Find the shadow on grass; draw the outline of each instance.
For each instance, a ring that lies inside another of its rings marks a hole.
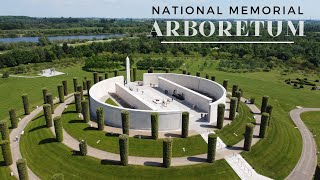
[[[48,139],[44,139],[39,142],[39,145],[47,144],[50,143],[57,142],[55,138],[46,138]]]
[[[166,137],[170,137],[181,138],[181,135],[179,134],[169,133],[165,133],[164,136]]]
[[[72,120],[67,123],[71,124],[82,123],[84,123],[84,120]]]
[[[105,136],[110,137],[119,137],[120,135],[121,134],[113,133],[106,133]]]
[[[99,131],[97,128],[93,127],[87,127],[82,130],[86,131]]]
[[[39,126],[32,129],[28,131],[29,133],[35,131],[48,127],[45,125],[41,125],[43,126]]]
[[[44,117],[43,113],[42,115],[37,117],[32,120],[33,121],[35,121],[43,117]]]
[[[102,159],[100,163],[103,165],[121,165],[121,162],[119,161],[114,160],[110,160],[104,159],[103,161]]]
[[[320,179],[320,169],[319,164],[316,168],[315,172],[314,177],[315,180]]]
[[[68,110],[68,111],[63,112],[63,114],[79,114],[77,112],[72,110]]]
[[[5,161],[0,161],[0,167],[5,167],[6,166]]]
[[[135,137],[133,138],[142,139],[151,139],[149,140],[153,139],[152,136],[142,135],[136,135],[132,137]]]

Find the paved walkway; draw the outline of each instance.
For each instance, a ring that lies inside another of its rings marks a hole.
[[[312,134],[308,128],[306,126],[301,119],[300,115],[304,112],[315,111],[320,111],[320,108],[303,108],[299,109],[295,109],[290,112],[290,116],[293,121],[299,130],[301,134],[303,142],[303,146],[301,155],[299,160],[295,167],[288,177],[285,179],[292,180],[309,180],[313,179],[313,176],[315,172],[317,164],[317,148]]]

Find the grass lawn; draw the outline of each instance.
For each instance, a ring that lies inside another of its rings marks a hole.
[[[253,116],[249,108],[242,102],[241,101],[239,108],[239,114],[236,118],[231,124],[226,126],[222,129],[217,131],[218,136],[219,136],[226,145],[231,146],[236,144],[242,140],[243,138],[244,140],[244,135],[246,123],[252,122],[253,120]]]
[[[301,114],[301,118],[312,133],[314,136],[315,134],[315,139],[317,146],[319,152],[320,150],[320,112],[306,112]],[[315,178],[313,179],[320,179],[320,157],[318,154],[318,166],[316,172]]]
[[[1,149],[0,147],[0,179],[2,180],[6,180],[6,179],[10,180],[14,180],[15,178],[10,176],[10,173],[11,171],[9,167],[4,166],[4,162]]]
[[[116,165],[116,163],[102,160],[102,161],[88,156],[84,157],[75,155],[73,151],[64,145],[60,143],[55,142],[54,136],[48,128],[45,128],[45,121],[42,115],[29,123],[25,130],[25,135],[21,138],[20,147],[22,152],[22,156],[27,159],[28,165],[41,179],[49,179],[54,173],[63,173],[65,179],[114,179],[196,179],[212,179],[213,177],[216,179],[238,179],[237,175],[236,175],[224,159],[217,161],[213,164],[205,164],[190,166],[169,168],[167,169],[159,167],[135,166],[131,165],[127,167]]]
[[[110,98],[109,98],[104,102],[106,103],[114,106],[118,106],[119,105]]]
[[[64,129],[72,136],[77,139],[86,139],[89,145],[98,149],[114,153],[119,153],[119,149],[118,134],[112,134],[97,130],[96,128],[90,128],[90,126],[78,118],[78,113],[75,112],[75,104],[69,106],[62,116]],[[200,135],[192,136],[188,138],[173,138],[173,157],[179,157],[203,154],[207,153],[207,145]],[[162,157],[162,140],[142,139],[134,138],[130,138],[129,141],[129,153],[131,156],[154,157]],[[183,152],[183,146],[186,150],[186,152]],[[95,143],[100,140],[99,144]]]

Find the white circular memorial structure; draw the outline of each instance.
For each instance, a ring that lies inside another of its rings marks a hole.
[[[143,130],[151,130],[151,113],[157,112],[159,115],[159,130],[164,131],[177,130],[181,129],[182,112],[187,111],[190,113],[190,124],[201,122],[206,122],[216,126],[217,116],[217,108],[218,104],[226,104],[226,90],[219,84],[213,81],[199,77],[181,74],[165,73],[147,73],[143,75],[143,82],[131,82],[128,78],[125,85],[124,76],[113,77],[102,81],[92,86],[89,92],[90,98],[90,110],[92,118],[96,118],[96,109],[102,107],[105,114],[105,124],[110,126],[122,128],[121,111],[126,110],[130,113],[130,129]],[[113,99],[119,106],[112,105],[104,102],[109,98]]]

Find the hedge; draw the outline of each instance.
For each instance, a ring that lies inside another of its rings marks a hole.
[[[234,120],[236,115],[236,111],[238,102],[238,99],[236,97],[232,97],[230,100],[230,107],[229,116],[229,120]]]
[[[6,120],[2,120],[1,122],[0,120],[0,131],[2,139],[3,140],[10,140],[10,132],[8,128],[8,122]]]
[[[80,97],[82,101],[84,96],[83,93],[83,88],[80,84],[78,87],[77,85],[77,92],[81,93],[80,94]]]
[[[187,74],[187,71],[186,70],[182,70],[182,74]]]
[[[83,90],[87,90],[86,80],[83,80],[82,83]]]
[[[211,80],[214,81],[216,81],[216,77],[215,76],[211,76]]]
[[[51,105],[49,104],[45,104],[44,106],[43,104],[44,115],[46,123],[46,125],[48,128],[52,127],[53,123],[52,122],[52,118]]]
[[[129,135],[130,122],[130,118],[129,113],[127,110],[123,110],[124,111],[121,111],[122,127],[123,134]]]
[[[133,73],[133,82],[137,81],[137,68],[134,68],[132,69]]]
[[[245,135],[244,146],[244,150],[249,151],[251,150],[251,146],[253,135],[254,125],[251,123],[247,123],[246,126]]]
[[[208,147],[207,158],[207,162],[212,163],[214,162],[216,153],[217,136],[216,134],[209,134],[208,137]]]
[[[238,99],[237,104],[236,112],[240,111],[239,110],[239,106],[241,101],[241,97],[242,95],[241,91],[236,91],[235,93],[235,97]]]
[[[105,74],[105,79],[108,79],[109,77],[109,75],[107,71]]]
[[[266,135],[267,128],[269,119],[269,114],[267,113],[262,113],[261,120],[259,135],[260,138],[264,138]]]
[[[228,87],[228,80],[224,80],[223,82],[223,86],[227,91]]]
[[[88,123],[90,120],[90,115],[89,106],[89,102],[86,100],[85,100],[81,102],[82,111],[83,119],[85,122],[86,123]]]
[[[80,140],[79,145],[79,152],[81,156],[86,156],[88,152],[87,148],[87,144],[86,140]]]
[[[44,105],[46,102],[46,94],[48,93],[48,89],[46,88],[42,88],[43,100]]]
[[[92,81],[90,80],[88,80],[86,81],[87,87],[88,93],[91,88],[92,86]]]
[[[54,174],[51,178],[50,180],[64,180],[64,175],[60,173],[56,174]]]
[[[62,81],[62,82],[64,90],[64,95],[67,96],[68,94],[68,85],[66,80]]]
[[[98,78],[99,78],[99,82],[104,80],[104,77],[101,75],[99,75]]]
[[[78,82],[78,78],[76,77],[74,77],[73,80],[74,92],[78,91],[77,90]]]
[[[238,91],[238,85],[233,85],[232,90],[232,97],[236,97],[236,91]]]
[[[154,139],[158,139],[158,113],[151,113],[151,130],[152,138]]]
[[[250,103],[253,104],[255,103],[255,97],[251,97],[250,99]]]
[[[62,142],[63,140],[63,132],[62,125],[62,121],[61,117],[57,116],[58,117],[55,117],[53,121],[54,121],[54,126],[56,138],[57,143],[58,142]]]
[[[82,108],[81,107],[81,96],[80,92],[75,92],[77,93],[74,93],[75,100],[76,110],[77,113],[81,113]]]
[[[164,139],[163,142],[163,165],[166,169],[167,168],[171,166],[172,150],[172,142],[173,142],[171,138],[166,138],[168,139]]]
[[[188,72],[187,75],[191,75],[191,72]]]
[[[154,67],[150,67],[149,72],[150,73],[154,73]]]
[[[170,71],[170,68],[166,68],[165,71],[167,73],[171,72]]]
[[[16,164],[19,176],[19,180],[27,180],[29,179],[27,167],[26,160],[24,159],[21,159],[17,160]]]
[[[124,134],[119,136],[119,146],[120,150],[119,148],[120,155],[121,165],[126,166],[128,165],[128,161],[129,147],[129,139],[128,135]]]
[[[1,140],[0,146],[1,144],[2,153],[4,161],[5,166],[10,166],[13,162],[12,155],[11,151],[10,142],[9,140],[3,140],[2,142]]]
[[[103,131],[104,129],[104,113],[103,108],[98,108],[96,111],[97,122],[98,126],[98,130],[99,130]]]
[[[268,105],[266,111],[267,114],[268,112],[269,116],[268,127],[270,125],[272,116],[273,106],[272,105]]]
[[[51,93],[47,93],[46,98],[46,104],[49,104],[51,107],[51,113],[54,114],[54,108],[53,97]]]
[[[25,115],[29,115],[30,113],[30,108],[29,99],[27,94],[23,94],[25,95],[22,95],[22,99],[24,108],[24,111]]]
[[[99,74],[96,72],[93,73],[94,84],[98,83],[99,81]]]
[[[59,85],[57,86],[58,90],[58,91],[60,103],[64,103],[65,101],[63,89],[63,85]]]
[[[114,71],[114,77],[117,77],[119,74],[119,70],[117,69],[115,70]]]
[[[225,104],[220,104],[218,105],[217,118],[217,127],[218,129],[222,129],[223,127],[224,120],[225,108]]]
[[[261,109],[261,113],[262,113],[266,112],[266,108],[267,110],[269,96],[263,96],[262,101]]]
[[[182,115],[182,127],[181,136],[182,138],[186,138],[188,137],[189,127],[189,112],[183,112]]]
[[[16,112],[15,109],[10,109],[9,111],[9,115],[11,124],[11,128],[14,129],[18,127],[18,120],[16,116]]]
[[[207,73],[205,77],[207,79],[209,79],[209,75]]]
[[[200,72],[196,72],[196,76],[199,77],[201,76],[201,73]]]

